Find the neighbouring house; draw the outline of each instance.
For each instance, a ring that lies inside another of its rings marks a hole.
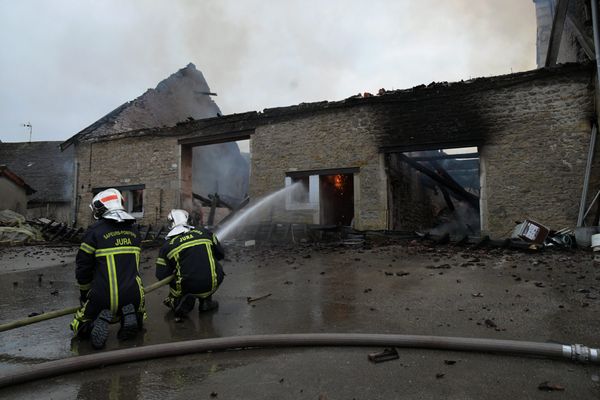
[[[27,196],[35,193],[35,190],[28,185],[24,180],[12,171],[5,165],[0,165],[0,193],[2,194],[0,197],[0,210],[8,209],[24,215],[26,214],[27,204]]]
[[[63,151],[59,148],[61,141],[39,141],[37,142],[0,143],[0,163],[4,164],[35,188],[36,192],[29,197],[25,214],[29,219],[43,217],[69,224],[73,222],[74,215],[73,198],[75,178],[74,173],[74,153],[72,149]]]

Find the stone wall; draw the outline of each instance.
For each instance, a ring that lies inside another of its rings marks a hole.
[[[359,167],[360,171],[355,177],[355,226],[359,229],[387,229],[399,225],[388,217],[388,211],[395,216],[412,212],[406,204],[388,204],[388,185],[382,151],[414,151],[449,147],[478,146],[481,153],[481,219],[482,231],[497,237],[506,237],[519,219],[532,218],[557,229],[575,225],[577,215],[591,128],[590,122],[594,116],[592,68],[584,66],[561,66],[556,68],[450,84],[442,83],[367,99],[357,104],[339,104],[337,108],[328,105],[301,113],[257,127],[252,139],[252,173],[250,185],[251,197],[255,199],[282,188],[286,172],[332,168]],[[414,220],[409,225],[419,225]]]
[[[444,82],[365,98],[356,97],[337,102],[313,103],[197,121],[171,128],[136,132],[99,142],[80,142],[77,146],[78,174],[78,223],[85,226],[91,221],[88,205],[94,188],[145,184],[143,224],[162,224],[170,208],[180,206],[182,198],[191,201],[192,145],[214,143],[250,136],[252,153],[249,192],[253,202],[284,187],[287,173],[298,171],[311,175],[310,171],[354,168],[354,226],[358,229],[387,229],[397,227],[399,216],[413,212],[406,203],[389,204],[389,187],[385,159],[387,153],[470,146],[478,146],[481,156],[481,223],[483,232],[496,237],[506,237],[519,219],[531,218],[556,229],[575,226],[577,216],[594,110],[594,69],[588,65],[566,65],[552,68],[449,84]],[[314,223],[319,220],[319,209],[296,210],[286,215],[296,222]],[[594,195],[600,183],[600,157],[596,157],[596,163],[592,173],[590,197]],[[418,221],[405,218],[412,225],[418,226]],[[403,199],[402,193],[395,193],[396,199]]]
[[[180,202],[179,148],[176,137],[133,137],[99,142],[78,142],[76,151],[78,163],[77,212],[77,225],[85,227],[94,221],[88,206],[92,198],[93,188],[126,186],[135,185],[145,185],[143,202],[144,206],[143,217],[138,220],[141,224],[161,225],[166,223],[166,216],[171,208],[178,207]]]
[[[569,77],[533,82],[528,85],[503,89],[491,92],[483,99],[486,122],[495,129],[481,148],[481,163],[485,181],[482,188],[482,229],[496,236],[506,237],[514,226],[514,221],[531,218],[554,229],[574,227],[577,219],[590,138],[592,120],[594,113],[593,76],[589,74],[575,74]]]
[[[250,193],[252,200],[284,188],[285,172],[358,167],[360,171],[354,175],[354,192],[355,226],[359,229],[381,229],[387,226],[387,203],[386,180],[383,159],[371,134],[374,123],[367,107],[356,107],[332,110],[301,116],[288,120],[257,127],[252,139],[252,147]],[[308,217],[307,223],[314,223],[313,219]]]

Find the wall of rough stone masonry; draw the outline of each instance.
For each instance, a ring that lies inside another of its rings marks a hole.
[[[484,112],[487,125],[493,126],[494,132],[488,136],[486,142],[481,148],[482,191],[482,229],[496,237],[508,237],[516,222],[529,217],[553,229],[575,226],[577,218],[591,131],[591,120],[594,114],[593,75],[581,74],[533,81],[528,85],[523,85],[491,91],[482,99],[483,105],[480,110]]]
[[[252,150],[250,186],[250,198],[256,199],[283,188],[286,172],[297,171],[359,167],[354,179],[354,192],[355,226],[359,229],[385,229],[387,224],[387,191],[383,155],[379,154],[377,146],[370,133],[373,126],[372,116],[366,107],[357,106],[301,116],[285,121],[257,127],[252,138]],[[314,223],[313,217],[308,217],[305,223]],[[294,218],[298,217],[300,213],[294,213]]]
[[[256,199],[283,187],[285,173],[290,171],[353,167],[359,167],[355,200],[355,224],[358,229],[391,229],[388,207],[397,207],[387,201],[387,178],[381,150],[399,147],[407,151],[478,145],[481,153],[481,220],[483,233],[506,238],[514,226],[514,221],[531,218],[559,229],[566,226],[575,226],[590,135],[590,121],[594,117],[593,76],[592,69],[585,66],[566,66],[557,68],[449,84],[443,83],[366,99],[358,104],[346,103],[341,107],[315,105],[310,111],[299,112],[257,127],[252,139],[252,173],[250,185],[251,197]],[[400,209],[391,211],[397,216],[410,211],[406,205],[399,205]]]
[[[166,217],[171,208],[178,207],[180,201],[179,190],[180,186],[179,167],[179,147],[176,137],[132,137],[99,142],[85,142],[77,144],[76,154],[78,165],[78,180],[77,195],[79,200],[77,209],[78,225],[85,227],[94,222],[88,206],[93,196],[92,192],[93,188],[123,186],[145,184],[143,217],[138,220],[140,224],[153,226],[166,224]]]

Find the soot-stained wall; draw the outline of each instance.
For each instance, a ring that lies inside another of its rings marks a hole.
[[[390,216],[411,213],[410,204],[387,204],[388,177],[382,155],[387,152],[412,151],[454,147],[477,146],[481,154],[481,219],[482,231],[498,237],[506,237],[519,219],[532,218],[551,227],[575,226],[594,111],[593,69],[588,65],[565,65],[552,68],[451,84],[441,83],[365,98],[264,111],[263,116],[270,119],[268,124],[257,127],[252,139],[252,173],[249,190],[253,196],[265,195],[282,187],[285,173],[296,170],[311,170],[323,168],[360,167],[355,203],[355,226],[359,229],[388,229],[396,226]]]

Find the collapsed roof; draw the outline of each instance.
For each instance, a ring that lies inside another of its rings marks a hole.
[[[212,93],[201,71],[197,70],[193,62],[162,81],[153,89],[148,89],[145,93],[133,100],[121,105],[61,144],[61,148],[65,149],[75,141],[99,138],[117,133],[139,129],[174,126],[179,122],[217,116],[220,112],[218,106],[211,98]]]

